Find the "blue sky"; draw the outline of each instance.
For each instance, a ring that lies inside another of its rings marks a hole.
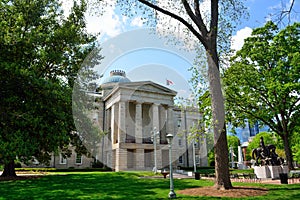
[[[183,51],[171,44],[166,45],[168,40],[152,36],[149,39],[146,33],[140,34],[139,29],[145,28],[139,14],[131,18],[121,15],[119,9],[115,4],[115,1],[107,0],[112,5],[106,8],[104,13],[101,17],[86,15],[88,31],[92,33],[99,32],[101,33],[100,41],[104,51],[105,59],[99,69],[99,73],[103,73],[106,77],[111,69],[121,69],[126,71],[128,77],[133,81],[150,80],[166,86],[166,79],[172,80],[175,84],[168,87],[177,91],[185,97],[187,97],[189,88],[188,80],[192,77],[188,70],[192,64],[195,53]],[[271,19],[271,14],[278,13],[282,6],[289,4],[290,0],[246,0],[246,6],[248,7],[250,16],[248,20],[242,21],[234,35],[231,39],[233,49],[237,50],[242,47],[244,38],[249,37],[253,29],[264,25],[267,20]],[[296,11],[300,12],[299,1],[296,0],[294,7]],[[292,21],[299,21],[299,16],[292,16]],[[67,0],[63,2],[66,9],[68,8]]]

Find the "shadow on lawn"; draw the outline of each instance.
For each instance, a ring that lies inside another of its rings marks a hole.
[[[280,185],[273,185],[270,187],[269,188],[269,194],[268,198],[273,199],[300,199],[300,184],[282,184]],[[282,198],[279,198],[280,197]]]
[[[0,181],[0,200],[9,199],[65,199],[124,199],[128,200],[132,199],[136,200],[149,199],[168,199],[169,187],[169,179],[153,179],[139,178],[140,173],[127,173],[105,172],[86,172],[82,173],[69,173],[65,175],[49,175],[36,179],[12,181]],[[300,199],[300,184],[279,185],[263,184],[254,184],[252,185],[268,188],[269,192],[266,196],[260,196],[253,198],[241,198],[245,199]],[[175,192],[182,189],[203,186],[212,186],[214,182],[202,180],[180,179],[182,180],[174,179]],[[178,199],[218,199],[220,198],[206,197],[194,197],[182,195],[178,195]],[[241,183],[237,185],[245,185]],[[227,200],[231,198],[223,198]]]

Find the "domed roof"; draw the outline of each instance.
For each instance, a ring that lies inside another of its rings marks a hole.
[[[102,81],[102,84],[111,83],[129,82],[131,82],[126,76],[125,72],[121,70],[114,70],[110,72],[110,76],[106,78]]]

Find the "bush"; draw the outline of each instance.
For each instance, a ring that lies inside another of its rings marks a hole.
[[[92,168],[103,168],[104,166],[105,165],[101,162],[97,160],[97,161],[92,163]]]

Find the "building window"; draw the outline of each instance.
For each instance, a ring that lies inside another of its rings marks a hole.
[[[178,145],[181,146],[182,146],[182,139],[180,138],[178,138]]]
[[[197,155],[195,157],[196,164],[200,164],[200,157],[201,156]]]
[[[181,119],[178,119],[177,124],[178,127],[181,127]]]
[[[82,155],[80,154],[76,154],[76,159],[75,163],[78,164],[82,164]]]
[[[60,154],[60,164],[67,164],[67,159],[62,155],[64,154]]]
[[[179,158],[179,164],[183,164],[183,157],[181,155]]]

